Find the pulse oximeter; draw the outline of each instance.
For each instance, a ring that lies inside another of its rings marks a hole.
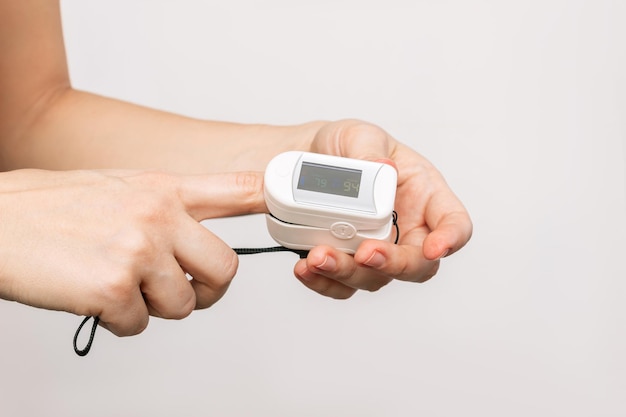
[[[382,163],[307,152],[291,151],[277,155],[268,163],[264,179],[264,197],[270,214],[266,215],[267,228],[272,238],[284,247],[299,250],[307,250],[319,245],[328,245],[353,255],[361,242],[367,239],[389,240],[392,230],[394,205],[397,183],[397,172],[392,166]]]

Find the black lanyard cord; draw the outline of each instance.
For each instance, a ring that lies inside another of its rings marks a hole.
[[[255,248],[233,248],[236,254],[241,255],[246,255],[263,253],[278,252],[292,252],[298,254],[301,259],[307,258],[309,251],[307,250],[302,250],[292,249],[281,246],[275,246],[277,247]]]
[[[98,316],[93,317],[94,322],[93,323],[89,339],[86,345],[83,349],[79,349],[77,345],[77,341],[80,333],[83,327],[92,316],[86,316],[83,320],[79,326],[75,334],[73,341],[73,345],[75,353],[79,356],[86,356],[89,352],[91,348],[95,335],[96,330],[98,326],[100,320]]]

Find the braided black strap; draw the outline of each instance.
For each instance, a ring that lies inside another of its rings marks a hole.
[[[86,316],[83,320],[79,326],[74,336],[73,343],[74,350],[77,355],[81,356],[86,356],[89,352],[91,348],[95,335],[96,330],[100,320],[98,316],[92,317],[93,316]],[[79,349],[77,345],[78,338],[81,331],[83,327],[87,322],[90,318],[93,318],[93,323],[89,339],[86,345],[83,349]]]
[[[309,251],[307,250],[301,250],[291,249],[281,246],[275,246],[277,247],[257,248],[234,248],[233,250],[239,255],[246,255],[263,253],[276,252],[287,252],[285,251],[292,252],[298,254],[301,259],[307,258]]]

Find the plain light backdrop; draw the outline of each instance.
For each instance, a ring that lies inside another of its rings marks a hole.
[[[359,293],[346,302],[327,299],[307,290],[292,275],[294,254],[255,255],[241,259],[239,272],[226,296],[211,309],[195,312],[182,322],[153,319],[144,334],[120,339],[100,329],[89,357],[77,358],[70,343],[80,317],[0,301],[0,416],[621,416],[626,415],[626,170],[626,2],[573,0],[489,1],[442,0],[235,1],[63,1],[63,17],[70,70],[74,87],[193,117],[255,123],[288,124],[317,119],[361,118],[377,124],[433,161],[468,208],[476,231],[467,248],[443,261],[438,276],[424,284],[394,282],[376,293]],[[207,221],[205,225],[234,247],[272,245],[261,216]]]

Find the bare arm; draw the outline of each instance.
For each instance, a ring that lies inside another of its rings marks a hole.
[[[353,257],[326,247],[315,248],[307,259],[296,264],[294,273],[308,287],[325,295],[337,298],[347,298],[359,289],[376,290],[392,280],[425,281],[437,272],[440,258],[458,251],[471,238],[472,226],[468,213],[437,170],[426,158],[394,139],[379,127],[360,121],[314,122],[293,126],[248,125],[197,120],[74,90],[70,85],[62,36],[59,3],[53,0],[0,0],[0,169],[7,170],[25,167],[56,169],[99,168],[155,168],[182,173],[202,173],[234,171],[262,170],[271,157],[285,150],[303,150],[364,159],[388,161],[398,169],[398,186],[396,204],[403,235],[398,245],[379,241],[364,242]]]
[[[0,169],[5,170],[27,167],[54,169],[98,168],[157,168],[186,173],[217,172],[240,170],[261,170],[273,155],[283,150],[308,148],[310,142],[323,123],[316,122],[295,126],[250,125],[199,120],[156,110],[76,90],[71,87],[66,60],[58,0],[0,0]]]

